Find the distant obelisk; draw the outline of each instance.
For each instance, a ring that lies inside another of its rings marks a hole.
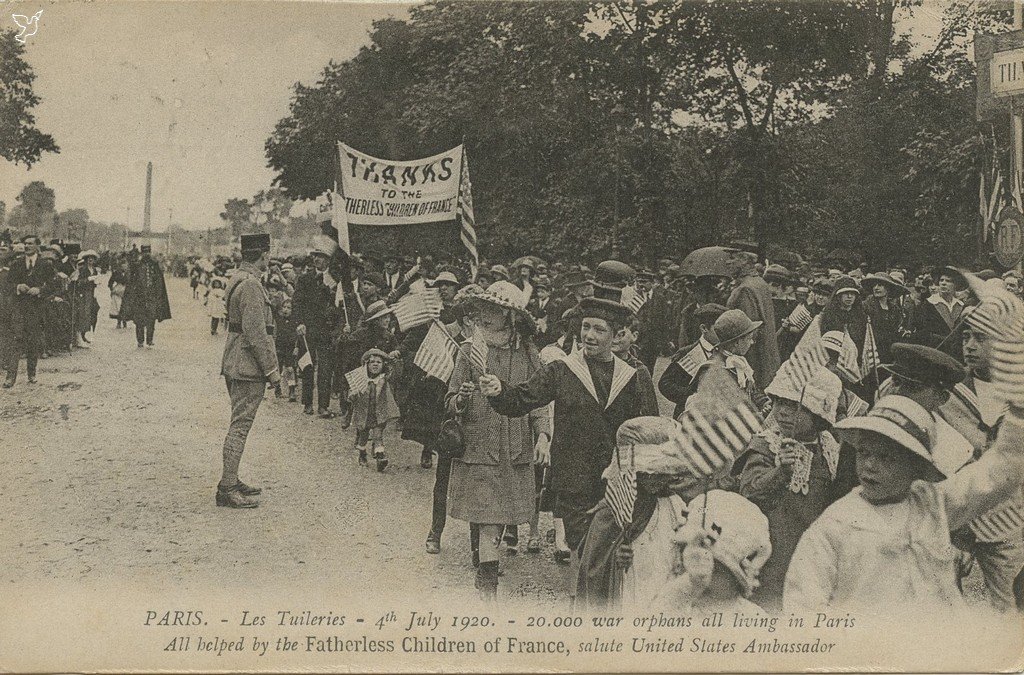
[[[148,234],[151,230],[151,198],[152,176],[152,171],[153,167],[152,162],[148,162],[147,169],[145,203],[144,212],[143,231]]]

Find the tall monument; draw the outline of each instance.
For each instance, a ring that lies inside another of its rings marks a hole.
[[[143,231],[148,234],[151,230],[151,199],[152,177],[152,171],[153,167],[152,162],[148,162],[147,169],[146,188],[144,212]]]

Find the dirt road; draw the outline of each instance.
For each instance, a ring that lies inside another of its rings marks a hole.
[[[38,385],[27,385],[23,372],[16,387],[0,394],[0,419],[4,440],[4,467],[0,474],[0,541],[4,541],[4,583],[32,580],[90,584],[122,579],[177,588],[225,587],[255,579],[270,587],[314,588],[325,581],[350,585],[366,597],[395,594],[445,598],[473,592],[467,524],[449,520],[440,556],[425,554],[424,542],[429,524],[433,471],[419,468],[419,446],[394,439],[388,444],[393,465],[383,474],[357,466],[352,432],[341,429],[338,421],[303,416],[300,404],[267,396],[256,418],[242,466],[242,478],[265,489],[259,509],[238,511],[213,506],[229,412],[228,400],[219,371],[224,336],[211,337],[205,312],[183,280],[167,278],[174,319],[157,325],[155,349],[137,349],[132,328],[118,330],[106,315],[107,298],[101,296],[101,320],[91,348],[40,361]],[[567,568],[554,565],[550,546],[538,555],[503,556],[502,594],[550,604],[565,599]]]

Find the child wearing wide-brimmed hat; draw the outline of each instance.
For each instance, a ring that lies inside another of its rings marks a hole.
[[[355,447],[359,454],[358,462],[362,467],[368,464],[368,453],[372,451],[378,472],[382,472],[388,465],[384,443],[384,433],[387,423],[398,419],[399,415],[389,376],[390,355],[379,349],[371,348],[361,356],[361,367],[365,369],[367,380],[366,386],[350,392],[348,397],[352,407],[352,425],[356,430]]]
[[[752,600],[766,609],[781,609],[784,581],[790,559],[802,534],[834,500],[833,484],[836,479],[840,456],[840,442],[829,432],[835,423],[843,388],[840,378],[823,366],[818,366],[805,382],[797,381],[787,369],[780,372],[765,391],[774,402],[764,429],[755,436],[733,465],[732,472],[739,480],[739,493],[753,502],[768,516],[773,554],[761,573],[761,584]]]
[[[947,477],[939,467],[944,466],[941,444],[936,443],[935,420],[927,410],[910,398],[893,395],[883,397],[866,416],[852,417],[835,424],[841,438],[856,448],[856,465],[860,486],[828,508],[803,535],[793,556],[785,581],[784,604],[785,611],[825,611],[830,608],[859,608],[873,610],[940,608],[944,611],[964,606],[956,582],[957,549],[951,543],[950,534],[1010,495],[1020,484],[1024,469],[1024,409],[1012,406],[992,448],[977,462]]]

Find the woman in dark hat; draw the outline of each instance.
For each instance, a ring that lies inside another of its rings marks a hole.
[[[868,319],[861,300],[861,289],[853,278],[846,276],[838,278],[834,283],[833,293],[828,305],[821,311],[821,335],[831,331],[848,331],[856,346],[858,355],[862,353],[866,332]]]
[[[869,296],[864,302],[864,308],[872,327],[881,362],[888,362],[891,354],[891,345],[901,337],[902,312],[901,297],[910,292],[906,287],[894,281],[888,274],[881,273],[867,276],[860,285]]]

